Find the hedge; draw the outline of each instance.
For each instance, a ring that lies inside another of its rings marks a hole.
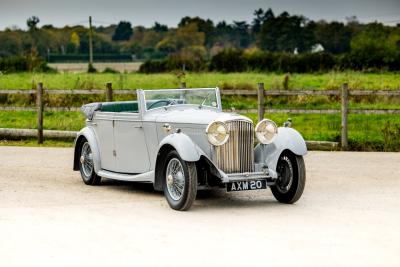
[[[141,66],[139,71],[145,73],[167,72],[182,68],[185,64],[186,70],[193,71],[200,71],[205,70],[223,72],[239,72],[250,71],[273,72],[307,73],[318,72],[324,72],[334,70],[370,70],[374,71],[385,70],[395,71],[400,69],[400,54],[389,61],[380,58],[372,60],[351,53],[337,56],[326,52],[297,54],[264,52],[247,53],[241,50],[233,49],[228,49],[222,51],[214,56],[209,63],[197,60],[190,61],[190,60],[183,61],[175,60],[170,57],[166,59],[157,61],[151,60],[147,61]]]

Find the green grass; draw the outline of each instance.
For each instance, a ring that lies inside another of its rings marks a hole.
[[[160,88],[175,88],[179,87],[181,80],[186,81],[188,87],[213,87],[218,86],[223,89],[227,88],[250,89],[255,89],[258,82],[264,82],[266,88],[273,88],[278,89],[282,88],[283,74],[267,73],[189,73],[182,79],[173,73],[159,74],[153,74],[149,75],[136,73],[124,74],[105,74],[101,73],[95,74],[79,73],[81,74],[67,73],[46,74],[36,73],[17,73],[13,74],[6,74],[0,75],[0,89],[28,89],[35,88],[37,82],[43,82],[45,88],[56,89],[83,89],[104,88],[106,82],[112,82],[115,89],[134,89],[141,88],[145,89]],[[320,74],[294,74],[290,75],[289,87],[297,89],[337,89],[345,82],[349,83],[350,88],[365,89],[400,89],[400,83],[399,74],[390,72],[377,73],[345,72],[332,72]]]
[[[349,117],[349,141],[353,149],[360,150],[389,150],[400,151],[400,136],[396,135],[390,140],[385,139],[385,127],[389,121],[393,130],[397,124],[400,128],[400,116],[392,115],[365,115],[351,114]],[[340,114],[325,115],[311,114],[266,114],[265,117],[274,120],[280,126],[290,117],[293,121],[293,128],[297,129],[303,136],[306,140],[325,141],[340,141]],[[80,130],[84,125],[84,116],[78,112],[45,112],[44,119],[44,128],[54,130]],[[0,111],[0,128],[36,128],[36,116],[35,112],[10,111]],[[252,119],[256,122],[256,114],[244,114]],[[30,142],[29,140],[23,145],[30,145],[35,144],[35,141]],[[46,141],[46,145],[56,141]],[[62,142],[58,145],[64,146],[66,142]]]
[[[138,73],[126,74],[74,74],[70,73],[62,74],[46,74],[19,73],[0,75],[0,89],[28,89],[35,88],[37,82],[43,82],[45,87],[49,89],[99,89],[104,88],[106,82],[112,82],[115,89],[160,88],[178,88],[181,81],[185,81],[188,87],[213,87],[217,86],[222,89],[256,89],[258,82],[265,82],[265,88],[282,89],[283,74],[265,73],[188,73],[183,79],[172,73],[147,75]],[[331,72],[320,74],[294,74],[290,76],[289,89],[339,89],[342,83],[347,82],[351,89],[400,89],[400,73],[391,73]],[[392,133],[388,141],[387,132],[396,133],[395,126],[400,124],[400,115],[349,115],[349,138],[352,148],[356,149],[399,150],[398,140],[400,137]],[[280,125],[290,116],[293,120],[293,126],[301,132],[307,140],[315,140],[338,141],[340,134],[340,115],[290,114],[270,114],[270,118],[274,120]],[[340,109],[340,96],[316,96],[312,97],[302,96],[266,97],[265,106],[271,108]],[[45,112],[44,128],[58,130],[78,130],[84,126],[84,117],[78,112]],[[400,97],[367,97],[350,97],[350,108],[367,109],[400,109]],[[36,112],[12,112],[0,111],[0,128],[36,128]],[[104,96],[82,95],[46,95],[46,106],[73,106],[77,107],[89,102],[104,101]],[[224,108],[248,109],[257,107],[257,97],[224,96],[222,100]],[[35,106],[35,97],[28,95],[0,95],[0,105],[9,106]],[[115,100],[129,100],[133,96],[125,95],[116,95]],[[384,130],[388,122],[391,122],[389,129]],[[256,114],[248,114],[251,118],[255,119]]]
[[[81,129],[85,123],[85,119],[83,115],[79,112],[44,112],[44,123],[43,128],[49,130],[68,130],[77,131]],[[0,111],[0,128],[10,128],[33,129],[37,129],[37,117],[36,112],[26,111]]]
[[[28,139],[16,140],[0,140],[0,146],[19,146],[40,147],[73,147],[74,145],[74,141],[68,141],[56,140],[46,139],[44,143],[42,144],[38,144],[37,139],[29,138]]]

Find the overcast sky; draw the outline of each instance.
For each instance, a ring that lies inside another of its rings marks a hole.
[[[170,26],[175,26],[183,16],[198,16],[216,21],[226,20],[228,22],[235,20],[245,20],[249,22],[253,19],[253,10],[260,8],[266,9],[270,6],[276,14],[286,10],[291,14],[300,14],[315,20],[323,19],[345,21],[346,17],[355,15],[363,22],[373,21],[377,20],[390,25],[400,24],[400,0],[336,0],[332,1],[320,0],[196,0],[86,0],[0,0],[0,29],[15,25],[26,29],[26,19],[34,14],[40,18],[40,25],[51,24],[58,26],[82,24],[87,24],[88,16],[92,15],[95,25],[106,25],[124,20],[130,21],[134,25],[151,26],[157,21]]]

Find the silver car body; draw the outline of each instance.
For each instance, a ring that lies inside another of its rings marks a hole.
[[[93,156],[94,170],[99,176],[119,180],[143,182],[149,182],[154,184],[155,189],[161,190],[160,172],[157,168],[157,161],[163,156],[162,151],[167,148],[176,150],[184,161],[197,162],[202,161],[210,171],[222,184],[234,181],[260,179],[267,178],[273,180],[277,178],[276,168],[279,157],[283,151],[288,150],[299,156],[307,154],[306,144],[301,135],[294,129],[287,127],[278,127],[278,134],[271,144],[257,144],[254,149],[254,127],[252,121],[248,118],[239,114],[223,112],[219,89],[215,87],[216,101],[215,106],[187,105],[173,105],[147,110],[144,90],[137,90],[138,113],[126,112],[107,112],[99,111],[96,107],[105,103],[96,103],[84,107],[86,116],[86,127],[79,132],[76,139],[78,145],[81,138],[86,138],[92,149]],[[231,123],[240,133],[241,127],[247,127],[246,133],[251,133],[252,136],[238,134],[235,139],[239,144],[224,151],[208,142],[206,131],[207,125],[216,120]],[[74,169],[78,170],[79,151],[76,145],[75,152]],[[240,153],[245,150],[247,146],[251,146],[251,155],[244,155]],[[252,165],[246,169],[244,161]],[[189,90],[211,90],[202,88]],[[240,170],[251,170],[241,172]]]

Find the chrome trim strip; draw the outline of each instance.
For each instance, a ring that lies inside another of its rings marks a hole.
[[[111,179],[118,180],[126,181],[145,182],[150,182],[154,183],[154,171],[152,171],[140,174],[128,174],[113,172],[102,169],[97,173],[99,176]]]

